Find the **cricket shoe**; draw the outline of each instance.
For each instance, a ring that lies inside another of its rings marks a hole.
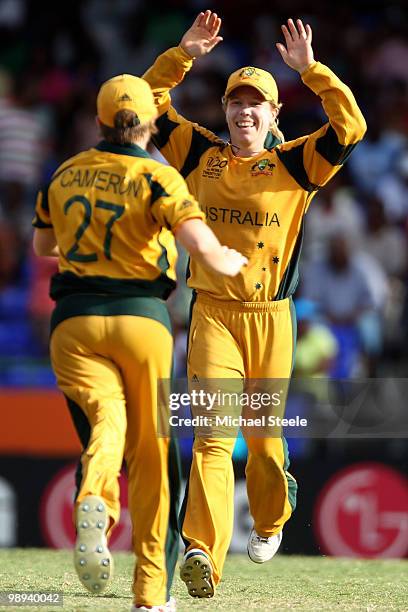
[[[80,581],[87,590],[95,594],[103,593],[113,575],[113,561],[107,545],[106,533],[109,523],[109,518],[106,505],[101,497],[88,495],[78,504],[76,514],[76,526],[77,536],[74,553],[74,565]]]
[[[214,596],[214,588],[212,580],[212,567],[208,555],[200,549],[191,549],[185,554],[183,562],[180,569],[180,574],[181,580],[185,582],[190,596],[200,598],[210,598]]]
[[[275,555],[278,550],[282,540],[282,532],[270,537],[263,537],[258,535],[254,528],[252,528],[248,541],[247,548],[248,555],[251,560],[256,563],[263,563],[271,559]]]
[[[162,605],[151,606],[147,606],[143,605],[139,606],[134,604],[131,609],[131,612],[149,611],[158,612],[176,612],[176,602],[175,598],[171,597],[169,601]]]

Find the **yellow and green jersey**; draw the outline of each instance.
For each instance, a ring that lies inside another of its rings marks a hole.
[[[241,252],[249,259],[249,263],[238,276],[232,278],[218,275],[191,260],[189,285],[199,291],[217,299],[243,301],[241,302],[280,300],[293,294],[298,281],[298,264],[302,241],[304,215],[314,195],[340,168],[365,132],[366,124],[352,93],[326,66],[316,61],[302,76],[303,82],[320,97],[329,121],[316,132],[282,144],[271,136],[265,150],[255,157],[245,158],[235,156],[230,145],[222,141],[212,133],[180,116],[171,105],[170,90],[182,81],[194,61],[179,46],[162,54],[144,76],[152,88],[160,116],[157,122],[159,133],[153,138],[164,157],[181,173],[206,215],[207,223],[222,243]]]
[[[178,224],[191,218],[205,218],[179,173],[173,168],[156,162],[138,145],[118,146],[102,141],[99,145],[70,158],[57,169],[50,182],[38,194],[33,225],[37,228],[53,228],[59,249],[59,273],[52,278],[51,295],[56,300],[70,295],[91,294],[126,297],[154,297],[166,299],[175,285],[175,268],[177,253],[172,231]]]

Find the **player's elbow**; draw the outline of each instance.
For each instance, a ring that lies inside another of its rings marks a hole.
[[[42,257],[53,256],[56,245],[55,235],[52,229],[40,229],[42,230],[35,229],[33,237],[33,250],[36,255]]]
[[[348,122],[346,139],[348,140],[347,144],[354,144],[360,141],[364,136],[367,130],[367,125],[364,117],[362,113],[359,108],[356,108],[353,114],[352,119]]]
[[[357,139],[360,140],[363,138],[367,130],[367,124],[365,119],[360,110],[358,114],[356,117],[356,123],[355,128]]]
[[[33,250],[35,255],[38,256],[45,256],[44,247],[40,241],[36,240],[36,238],[34,235],[32,246],[33,244]]]

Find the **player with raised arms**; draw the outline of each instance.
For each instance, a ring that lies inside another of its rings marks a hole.
[[[230,75],[222,102],[229,131],[229,141],[225,142],[211,132],[179,115],[171,104],[170,91],[181,82],[196,60],[211,51],[223,39],[219,34],[222,19],[208,10],[200,13],[177,46],[160,55],[144,76],[152,88],[159,114],[154,142],[166,159],[180,172],[207,215],[207,222],[219,239],[232,248],[239,248],[250,262],[235,278],[221,277],[192,259],[188,284],[195,292],[189,336],[188,375],[190,380],[227,379],[289,379],[292,371],[296,334],[296,323],[292,297],[298,282],[298,263],[301,250],[305,215],[313,197],[339,170],[366,130],[365,121],[351,91],[330,69],[314,59],[311,26],[290,19],[282,27],[284,42],[275,45],[284,62],[299,74],[304,84],[320,98],[328,120],[319,130],[286,143],[276,123],[281,106],[277,85],[272,75],[261,68],[250,66],[241,67]],[[234,474],[231,460],[235,439],[196,435],[182,530],[187,549],[180,573],[192,597],[211,597],[219,581],[232,535]],[[297,484],[290,473],[286,441],[280,437],[247,436],[248,454],[246,473],[249,507],[254,523],[248,542],[248,554],[252,561],[260,563],[272,558],[280,545],[283,527],[295,508]]]

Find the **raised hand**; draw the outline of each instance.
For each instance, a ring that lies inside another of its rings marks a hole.
[[[308,24],[304,27],[302,20],[298,19],[295,25],[292,19],[288,19],[287,25],[281,25],[286,45],[276,42],[276,46],[286,64],[293,69],[301,73],[307,69],[314,61],[312,45],[312,32],[311,28]]]
[[[216,14],[209,10],[199,13],[199,14],[192,25],[182,38],[179,45],[192,57],[199,57],[210,52],[223,38],[218,35],[221,25],[221,20]]]

